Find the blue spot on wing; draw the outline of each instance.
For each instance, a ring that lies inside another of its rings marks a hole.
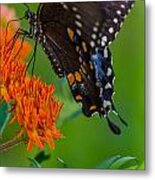
[[[100,97],[102,101],[107,100],[111,100],[112,95],[113,91],[113,88],[105,89],[105,87],[107,83],[111,84],[111,88],[113,86],[112,83],[112,81],[114,74],[111,74],[111,76],[107,76],[107,71],[109,67],[113,73],[113,71],[111,63],[111,54],[109,50],[110,49],[107,49],[107,53],[105,57],[104,55],[104,49],[99,49],[97,53],[92,55],[91,58],[91,60],[94,66],[95,72],[96,84],[100,89],[100,93],[99,97]]]
[[[95,75],[98,82],[100,82],[104,79],[105,75],[105,73],[102,68],[103,60],[103,56],[99,50],[97,53],[91,56],[91,60],[94,66],[95,70]]]
[[[73,41],[75,44],[79,44],[79,37],[77,33],[75,33],[73,40]]]

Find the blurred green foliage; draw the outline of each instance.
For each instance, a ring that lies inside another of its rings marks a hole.
[[[7,112],[9,111],[8,104],[6,102],[2,102],[0,105],[0,138],[2,138],[2,135],[5,128],[10,118],[10,113]]]
[[[132,169],[138,169],[138,163],[135,157],[129,156],[124,156],[124,157],[120,155],[117,155],[113,156],[105,160],[96,167],[96,168],[103,169],[129,169],[127,170]]]
[[[113,63],[116,77],[115,82],[115,91],[114,100],[120,114],[128,122],[128,127],[126,128],[121,125],[122,133],[120,136],[115,136],[109,129],[105,120],[98,117],[100,116],[95,116],[91,118],[87,118],[81,113],[80,108],[81,106],[74,101],[65,80],[60,79],[54,74],[48,59],[41,47],[40,46],[37,52],[37,61],[35,65],[35,74],[41,77],[42,80],[48,84],[53,83],[56,87],[56,96],[65,104],[58,122],[58,125],[65,136],[65,138],[61,139],[56,142],[56,147],[53,151],[46,147],[45,151],[50,154],[50,158],[48,160],[41,162],[41,167],[64,167],[59,161],[61,159],[69,168],[94,168],[106,160],[111,159],[111,157],[132,157],[136,159],[136,167],[130,169],[144,169],[144,124],[144,120],[145,116],[144,111],[144,37],[144,1],[137,1],[133,10],[126,20],[117,39],[112,44],[110,47],[113,55]],[[26,152],[26,144],[22,144],[8,151],[9,152],[0,153],[0,166],[30,166],[29,156],[32,160],[39,151],[36,147],[30,152]],[[0,140],[0,143],[5,142],[13,137],[17,132],[18,127],[17,123],[12,125],[7,125],[3,134],[4,138]],[[11,4],[10,6],[16,10],[18,17],[22,17],[26,9],[23,4]],[[28,22],[23,20],[21,24],[23,28],[29,28]],[[37,8],[38,4],[30,4],[30,7],[35,13]],[[34,40],[27,40],[34,44]],[[115,122],[116,118],[112,116]],[[124,158],[124,163],[127,161]],[[113,167],[117,169],[116,166]]]

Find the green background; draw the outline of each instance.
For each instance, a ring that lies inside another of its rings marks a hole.
[[[126,20],[117,38],[110,47],[113,57],[113,63],[116,77],[115,82],[115,91],[114,100],[118,111],[128,124],[127,128],[120,124],[123,133],[119,136],[114,135],[109,129],[105,120],[95,116],[91,118],[86,118],[80,111],[80,104],[75,103],[69,90],[69,88],[65,80],[61,80],[54,74],[48,59],[41,47],[40,46],[37,52],[37,61],[35,65],[35,74],[41,77],[41,79],[48,84],[53,83],[56,87],[56,95],[64,104],[58,123],[58,127],[60,127],[62,133],[67,137],[57,141],[55,150],[50,150],[47,145],[45,151],[51,155],[49,159],[41,163],[41,167],[63,167],[63,164],[58,161],[56,157],[60,157],[66,163],[68,168],[94,168],[106,159],[116,155],[127,156],[131,156],[136,157],[139,169],[144,169],[144,145],[145,140],[144,135],[144,120],[145,116],[144,111],[144,37],[144,1],[136,1],[135,6]],[[30,162],[27,158],[33,158],[38,153],[38,149],[34,148],[32,152],[26,152],[26,144],[21,144],[6,152],[0,153],[0,166],[30,166]],[[18,129],[18,124],[16,124],[6,126],[3,136],[0,140],[1,144],[14,137]],[[23,4],[13,4],[8,6],[14,8],[17,14],[17,18],[23,16],[26,9]],[[23,28],[29,28],[28,22],[24,19],[21,23]],[[29,4],[31,9],[36,12],[38,4]],[[116,117],[111,114],[111,118],[115,121]],[[34,44],[34,41],[29,41],[33,44]]]

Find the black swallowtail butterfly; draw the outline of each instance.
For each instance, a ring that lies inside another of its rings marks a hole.
[[[82,102],[82,110],[85,116],[89,117],[96,112],[107,119],[108,125],[115,134],[121,134],[120,128],[109,119],[108,114],[110,110],[114,111],[118,116],[122,123],[126,124],[117,112],[113,102],[112,97],[114,90],[113,80],[114,78],[114,72],[111,60],[111,53],[108,46],[116,37],[121,27],[123,22],[130,11],[134,4],[134,1],[129,1],[114,1],[92,2],[77,2],[55,3],[41,3],[38,8],[36,15],[29,10],[29,7],[25,14],[30,24],[30,32],[27,32],[27,36],[35,39],[36,44],[41,43],[53,67],[56,74],[60,77],[66,77],[73,96],[76,102]]]

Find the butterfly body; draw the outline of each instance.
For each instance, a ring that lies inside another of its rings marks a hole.
[[[108,46],[116,37],[126,16],[133,5],[133,1],[104,1],[100,2],[58,3],[44,3],[40,4],[37,13],[33,19],[33,23],[30,23],[33,30],[33,35],[37,41],[41,43],[45,51],[49,58],[55,72],[60,77],[66,77],[73,96],[76,102],[82,102],[82,112],[89,118],[93,113],[98,112],[100,116],[107,117],[110,109],[115,110],[112,99],[112,97],[114,90],[113,84],[114,76],[114,71],[112,66],[111,53]]]

